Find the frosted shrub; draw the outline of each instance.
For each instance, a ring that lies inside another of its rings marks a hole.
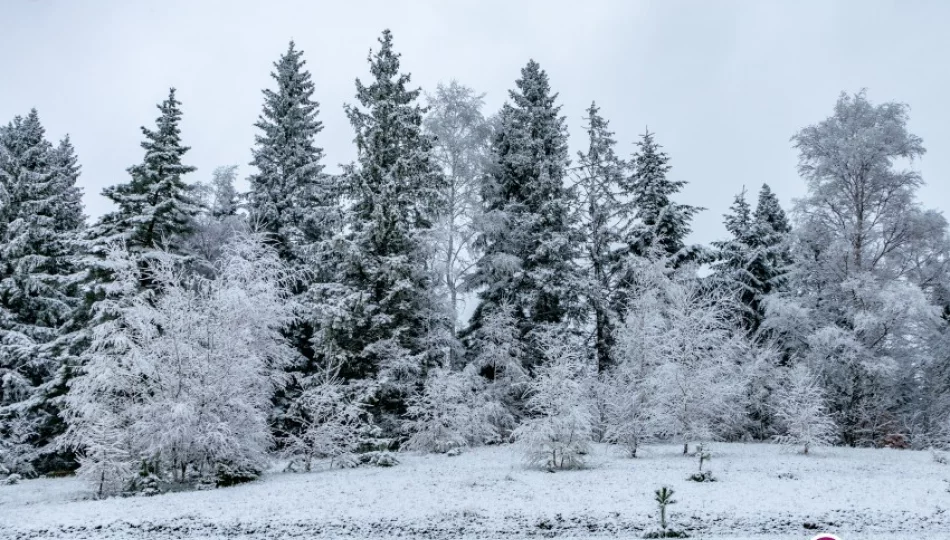
[[[176,259],[161,252],[145,261],[120,249],[110,254],[110,265],[117,270],[119,284],[126,292],[100,308],[112,311],[115,317],[96,328],[83,373],[72,381],[67,401],[68,441],[80,453],[80,475],[90,481],[100,495],[116,492],[133,463],[146,462],[163,481],[183,483],[193,475],[220,475],[218,483],[230,483],[263,470],[272,441],[268,419],[273,392],[285,365],[295,355],[280,332],[293,320],[295,307],[286,290],[287,275],[275,252],[255,236],[242,235],[227,245],[211,279],[187,272]],[[144,271],[155,288],[139,293],[140,271]]]
[[[649,388],[634,364],[629,362],[622,364],[610,373],[601,387],[601,398],[604,402],[605,416],[605,424],[604,441],[621,446],[629,457],[636,458],[639,446],[654,437],[659,427],[660,420],[657,408],[656,396],[651,393]]]
[[[289,430],[282,438],[283,448],[282,457],[290,460],[289,468],[301,468],[307,472],[311,471],[314,460],[329,459],[331,464],[345,465],[351,462],[362,441],[369,419],[363,403],[364,390],[357,385],[346,385],[338,376],[338,368],[328,366],[309,379],[303,392],[289,409],[287,417],[298,429]]]
[[[822,392],[808,367],[802,363],[790,369],[786,377],[786,383],[776,393],[775,414],[783,433],[774,437],[778,443],[802,447],[802,454],[808,454],[811,448],[831,444],[835,439],[836,426],[824,404]]]
[[[590,362],[568,338],[548,331],[539,340],[547,362],[538,370],[536,378],[530,383],[527,407],[530,415],[513,433],[514,438],[522,447],[526,461],[531,465],[544,467],[550,470],[579,468],[584,465],[592,441],[594,420],[586,388],[592,369]]]
[[[477,445],[498,440],[498,433],[492,421],[492,404],[488,403],[483,392],[485,383],[474,371],[474,367],[470,366],[459,373],[446,368],[436,369],[429,374],[423,391],[410,399],[407,411],[408,420],[404,426],[411,434],[404,446],[405,449],[441,453],[471,445]]]

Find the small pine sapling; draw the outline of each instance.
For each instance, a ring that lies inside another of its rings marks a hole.
[[[655,491],[655,501],[657,502],[659,510],[660,530],[647,533],[644,537],[649,539],[656,538],[683,538],[687,537],[686,532],[670,529],[668,528],[667,515],[667,507],[677,502],[673,499],[674,492],[675,491],[665,486]]]
[[[696,447],[696,451],[694,454],[698,459],[699,468],[698,473],[694,474],[689,477],[690,480],[700,482],[711,482],[715,480],[711,470],[703,471],[703,464],[711,459],[711,453],[706,445],[702,444],[698,444]]]
[[[667,506],[677,503],[672,497],[675,491],[666,487],[663,487],[655,492],[655,499],[658,503],[660,512],[661,528],[665,532],[667,529],[667,516],[666,512]]]

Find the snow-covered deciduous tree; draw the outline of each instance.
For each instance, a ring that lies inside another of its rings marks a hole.
[[[782,385],[775,394],[773,403],[775,415],[782,433],[774,437],[778,443],[802,447],[802,454],[808,454],[811,448],[827,445],[834,442],[837,430],[833,420],[826,407],[824,394],[810,370],[805,364],[798,364],[787,371]]]
[[[832,116],[816,124],[803,129],[792,138],[800,153],[799,171],[807,183],[810,195],[800,201],[799,211],[805,219],[820,224],[834,232],[834,240],[845,248],[834,252],[833,265],[845,276],[864,271],[871,271],[887,264],[889,258],[900,251],[918,205],[914,199],[916,191],[924,183],[919,173],[912,170],[895,170],[894,161],[903,159],[914,160],[925,153],[922,140],[907,130],[908,108],[905,104],[890,102],[875,106],[867,100],[866,93],[862,91],[852,96],[842,93]]]
[[[203,211],[195,219],[193,229],[186,242],[186,250],[194,256],[194,266],[209,275],[214,274],[213,264],[221,258],[224,248],[233,236],[247,230],[249,225],[244,214],[239,214],[240,198],[234,186],[236,178],[237,165],[217,167],[213,172],[210,183],[198,186],[204,193]]]
[[[212,173],[212,179],[210,184],[211,192],[211,202],[208,206],[210,207],[212,216],[218,218],[236,215],[241,205],[241,198],[235,186],[237,179],[237,165],[216,167]]]
[[[525,352],[511,304],[503,302],[492,314],[484,319],[479,330],[468,343],[468,364],[475,368],[488,382],[483,389],[488,403],[492,404],[493,412],[489,415],[502,440],[506,440],[517,424],[517,419],[521,414],[521,403],[529,378],[524,359]]]
[[[745,382],[737,361],[744,342],[736,333],[734,297],[730,291],[721,289],[706,290],[690,265],[672,272],[662,257],[654,259],[643,258],[634,268],[632,295],[625,324],[618,333],[618,355],[622,368],[635,373],[640,387],[631,390],[642,392],[652,404],[657,433],[684,441],[684,453],[692,441],[701,442],[718,437],[741,421],[745,411],[743,401]]]
[[[307,472],[311,470],[314,460],[329,459],[331,466],[335,464],[347,465],[352,463],[351,457],[358,449],[363,437],[371,424],[365,401],[368,396],[367,385],[358,382],[350,384],[340,378],[337,367],[329,366],[318,371],[306,380],[307,385],[289,407],[284,424],[291,426],[281,437],[281,456],[290,460],[292,467],[300,467]]]
[[[83,373],[71,381],[66,410],[70,426],[66,441],[80,452],[84,471],[122,471],[119,456],[127,456],[128,464],[142,462],[171,482],[184,482],[190,475],[255,474],[263,469],[272,440],[267,417],[274,388],[281,383],[280,371],[295,355],[279,332],[294,318],[295,306],[287,290],[290,278],[276,253],[257,236],[248,235],[233,239],[218,264],[214,279],[187,273],[173,255],[156,251],[143,265],[142,256],[114,249],[108,257],[124,293],[100,304],[100,309],[109,309],[114,317],[96,327]],[[139,275],[144,269],[154,286],[148,294],[137,294]]]
[[[647,380],[640,374],[635,372],[636,367],[631,363],[625,363],[611,372],[601,390],[605,408],[605,427],[603,439],[607,442],[623,446],[630,458],[635,458],[640,446],[656,437],[660,429],[657,396],[651,395]]]
[[[408,450],[431,452],[446,452],[453,449],[499,441],[499,434],[492,417],[495,405],[488,400],[489,394],[485,391],[486,381],[476,373],[474,366],[470,365],[461,371],[452,371],[443,367],[430,371],[423,390],[409,399],[406,413],[409,419],[403,426],[411,434],[403,447]]]
[[[582,467],[591,450],[594,426],[594,416],[588,390],[590,379],[595,376],[596,368],[593,360],[586,355],[581,344],[564,331],[560,325],[550,325],[538,335],[538,342],[545,361],[537,370],[528,387],[529,396],[526,403],[528,415],[513,433],[513,437],[521,448],[527,463],[549,469],[570,469]]]
[[[443,197],[445,205],[434,231],[436,246],[436,263],[448,296],[455,322],[459,315],[459,305],[463,282],[474,268],[476,257],[473,244],[476,233],[474,222],[481,209],[478,193],[482,175],[486,174],[486,169],[489,162],[490,124],[482,114],[483,96],[454,80],[447,85],[439,84],[434,94],[427,96],[428,111],[424,120],[425,131],[433,138],[431,155],[433,160],[441,167],[446,178]]]
[[[87,410],[90,421],[83,426],[86,446],[79,456],[79,477],[92,486],[96,496],[101,498],[122,491],[127,488],[134,473],[135,463],[130,451],[131,445],[130,435],[117,423],[121,420],[117,415],[105,410],[96,412],[92,406]]]
[[[809,364],[828,398],[827,405],[840,431],[839,438],[845,444],[879,445],[888,434],[904,434],[921,418],[905,406],[929,394],[920,392],[921,368],[932,364],[931,336],[938,323],[939,306],[934,303],[933,285],[940,280],[946,252],[938,239],[946,237],[947,221],[921,208],[915,197],[922,180],[918,172],[897,166],[923,155],[922,140],[907,130],[908,106],[898,103],[870,104],[864,92],[853,95],[841,94],[832,116],[799,132],[793,139],[800,154],[799,170],[807,183],[808,195],[799,201],[794,213],[797,223],[793,246],[795,263],[789,275],[789,290],[766,300],[765,329],[779,340],[786,356]]]

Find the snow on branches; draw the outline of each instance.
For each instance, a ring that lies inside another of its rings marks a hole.
[[[146,261],[117,247],[108,255],[125,293],[117,297],[109,307],[115,317],[95,329],[90,354],[82,374],[71,382],[67,412],[70,423],[67,441],[80,452],[80,475],[97,482],[99,493],[115,492],[135,462],[146,463],[149,471],[158,471],[166,481],[185,482],[191,475],[208,476],[220,469],[254,474],[262,470],[272,440],[267,418],[273,389],[280,383],[279,369],[294,359],[294,353],[279,332],[293,320],[295,307],[286,290],[288,276],[276,253],[253,235],[237,237],[226,248],[213,279],[186,272],[174,257],[159,255]],[[146,273],[156,288],[140,292],[137,287],[140,270]]]

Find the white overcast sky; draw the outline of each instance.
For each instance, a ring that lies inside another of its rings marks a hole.
[[[763,182],[769,182],[787,206],[804,192],[789,139],[800,128],[829,116],[839,92],[866,88],[872,102],[898,100],[912,105],[910,129],[923,138],[929,153],[916,165],[928,183],[920,195],[926,205],[950,211],[950,114],[948,110],[950,1],[630,1],[420,1],[127,1],[3,0],[0,20],[0,122],[36,107],[52,139],[70,133],[81,160],[88,213],[94,218],[110,208],[99,193],[104,186],[127,181],[126,168],[142,159],[140,125],[153,125],[157,104],[174,85],[183,104],[183,139],[192,149],[186,160],[199,168],[192,180],[207,180],[215,165],[238,164],[246,177],[256,121],[272,65],[293,38],[303,50],[313,77],[325,127],[317,142],[325,148],[329,171],[354,158],[353,134],[341,107],[354,101],[354,78],[368,78],[366,55],[384,28],[391,28],[406,71],[411,71],[414,84],[427,90],[453,78],[486,94],[487,114],[499,109],[525,62],[534,57],[548,73],[572,133],[572,154],[583,144],[582,115],[591,100],[596,100],[616,133],[622,155],[629,155],[637,137],[648,125],[672,157],[672,176],[689,182],[681,201],[710,208],[696,219],[693,241],[708,242],[726,235],[720,217],[744,185],[754,196]]]

